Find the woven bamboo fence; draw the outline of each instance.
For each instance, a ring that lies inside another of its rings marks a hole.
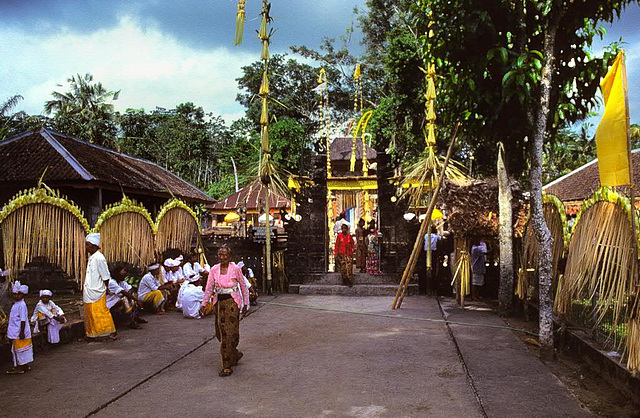
[[[167,202],[161,209],[158,215],[156,223],[156,250],[159,254],[164,252],[169,249],[178,249],[186,253],[191,249],[192,244],[197,237],[199,230],[198,218],[194,211],[182,201],[174,198]]]
[[[543,215],[548,228],[549,228],[553,241],[552,252],[552,291],[555,293],[559,278],[559,264],[568,245],[570,237],[570,230],[566,216],[566,211],[563,204],[555,195],[543,194]],[[537,283],[529,282],[531,277],[537,277],[537,274],[528,274],[532,271],[537,272],[539,259],[539,251],[538,242],[528,220],[522,242],[522,256],[520,257],[521,263],[518,273],[518,279],[515,292],[518,297],[523,300],[529,298],[537,299]]]
[[[107,260],[123,262],[133,265],[142,266],[148,265],[155,260],[155,233],[156,227],[148,211],[139,203],[124,196],[121,202],[107,207],[100,215],[93,230],[101,233],[101,245],[102,251]]]
[[[565,275],[558,288],[554,307],[557,313],[563,315],[576,325],[590,328],[595,336],[608,347],[624,351],[627,355],[629,369],[637,370],[639,365],[640,335],[637,325],[638,319],[638,307],[635,302],[638,297],[638,264],[637,255],[634,245],[637,239],[632,230],[630,205],[629,200],[611,189],[601,188],[591,198],[584,202],[575,224],[572,238],[568,250],[568,257]]]
[[[85,275],[86,267],[85,236],[89,231],[89,226],[80,208],[43,184],[38,187],[20,192],[0,211],[0,230],[2,234],[5,268],[11,270],[10,280],[15,280],[17,273],[36,257],[45,257],[49,262],[58,266],[81,286]]]

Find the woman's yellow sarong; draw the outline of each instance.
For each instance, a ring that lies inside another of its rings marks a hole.
[[[108,336],[116,332],[116,329],[110,312],[106,304],[106,293],[101,299],[94,303],[84,303],[84,317],[85,333],[88,338],[95,338]]]

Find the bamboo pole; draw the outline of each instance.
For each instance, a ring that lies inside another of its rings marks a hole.
[[[397,292],[392,305],[392,309],[399,309],[402,303],[409,282],[415,268],[420,251],[421,250],[427,228],[430,223],[430,220],[440,189],[445,177],[446,169],[450,160],[460,124],[459,122],[455,128],[454,134],[451,140],[444,163],[441,168],[441,172],[433,194],[431,197],[426,216],[422,223],[417,237],[408,263],[405,269]]]

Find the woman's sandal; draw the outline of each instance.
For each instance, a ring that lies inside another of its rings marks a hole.
[[[6,372],[7,375],[11,375],[24,374],[25,372],[24,370],[17,368],[14,367],[7,371]]]
[[[226,368],[221,371],[220,370],[219,376],[221,377],[225,377],[230,376],[233,372],[233,370],[229,368]]]

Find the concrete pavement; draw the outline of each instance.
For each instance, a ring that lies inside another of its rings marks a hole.
[[[263,417],[426,417],[452,416],[481,417],[486,410],[490,416],[505,416],[498,391],[503,386],[511,404],[521,401],[520,397],[532,394],[508,391],[513,382],[507,378],[501,386],[499,375],[468,361],[469,373],[474,379],[490,373],[494,392],[478,382],[474,391],[447,326],[443,323],[403,319],[408,318],[442,319],[437,300],[415,296],[406,298],[400,311],[390,311],[392,298],[282,295],[272,301],[278,304],[317,307],[330,310],[305,309],[278,305],[263,305],[242,321],[240,349],[246,354],[229,378],[219,378],[219,343],[213,339],[213,319],[188,320],[175,313],[163,317],[151,316],[143,331],[124,330],[119,341],[111,343],[71,343],[37,356],[32,371],[22,376],[0,376],[1,416],[86,416],[93,413],[102,417],[123,416],[160,417],[178,415],[226,417],[258,416]],[[561,384],[553,387],[562,397],[540,399],[539,403],[549,403],[558,398],[576,408],[571,416],[587,415]],[[475,332],[475,339],[491,347],[492,336],[483,332]],[[521,343],[511,331],[502,329],[504,339]],[[543,416],[529,408],[517,416]],[[515,361],[529,361],[523,346],[524,352]],[[550,371],[529,353],[538,363],[544,375]],[[369,315],[357,315],[343,311],[355,311]],[[473,345],[472,352],[483,352]]]

